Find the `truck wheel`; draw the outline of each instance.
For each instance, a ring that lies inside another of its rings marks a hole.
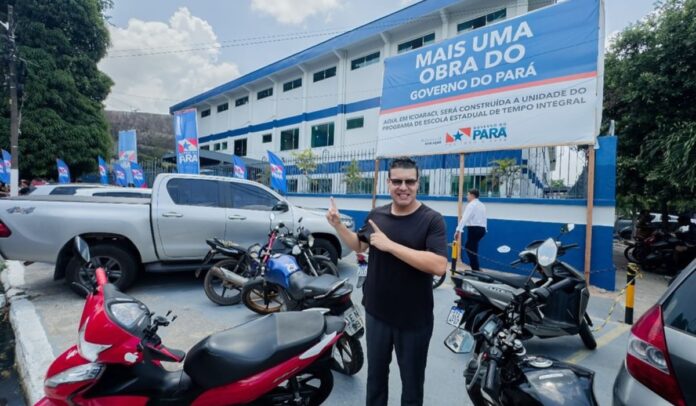
[[[319,255],[329,257],[334,264],[338,264],[338,254],[337,250],[330,241],[323,239],[315,239],[314,243],[311,250],[314,255]]]
[[[83,267],[82,261],[73,256],[68,263],[66,269],[66,282],[74,292],[85,298],[86,291],[79,287],[73,284],[77,284],[86,287],[90,292],[95,283],[95,263],[105,268],[109,282],[115,285],[120,291],[124,291],[130,287],[134,282],[137,276],[139,267],[134,259],[134,255],[128,250],[117,245],[107,244],[99,244],[90,248],[92,261]]]

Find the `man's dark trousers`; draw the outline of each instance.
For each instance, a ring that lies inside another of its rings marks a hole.
[[[395,350],[401,377],[402,385],[401,406],[419,406],[423,404],[424,382],[428,348],[433,329],[432,320],[429,325],[414,329],[402,329],[394,327],[372,316],[366,312],[366,333],[368,370],[367,393],[366,406],[386,406],[388,401],[389,367],[392,357],[392,351]]]
[[[480,269],[479,265],[478,252],[479,243],[486,233],[486,228],[478,226],[467,226],[467,240],[465,246],[466,251],[469,259],[469,263],[472,270],[478,270]]]

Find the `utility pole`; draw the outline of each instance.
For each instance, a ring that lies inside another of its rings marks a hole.
[[[18,110],[16,60],[17,54],[14,31],[13,6],[8,4],[8,19],[7,23],[1,22],[0,23],[7,31],[8,39],[9,78],[10,96],[10,117],[11,121],[10,130],[10,140],[11,146],[10,151],[11,155],[10,190],[11,196],[17,196],[19,189],[18,160],[18,137],[19,133]]]
[[[10,92],[10,98],[11,132],[10,136],[11,148],[11,166],[10,189],[10,196],[18,196],[19,186],[18,159],[18,137],[19,133],[18,112],[16,65],[17,52],[16,48],[14,30],[13,9],[13,5],[8,5],[8,26],[9,50]]]

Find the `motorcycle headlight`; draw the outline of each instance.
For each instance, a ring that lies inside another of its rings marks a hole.
[[[147,313],[141,304],[134,302],[125,302],[121,303],[114,303],[109,308],[113,317],[114,317],[116,322],[117,322],[127,329],[133,328]]]
[[[86,381],[96,379],[101,373],[105,366],[95,363],[90,363],[68,369],[45,380],[45,386],[48,387],[54,388],[62,384]]]
[[[536,253],[538,264],[542,267],[547,267],[553,264],[556,260],[558,252],[558,247],[556,243],[553,239],[548,239],[541,244],[537,250],[537,255]]]
[[[92,343],[86,340],[85,333],[90,318],[88,318],[79,332],[78,343],[78,352],[83,358],[93,362],[97,360],[99,354],[105,350],[111,347],[111,345],[101,344]]]
[[[309,235],[308,238],[308,245],[310,248],[313,247],[315,240],[313,236],[311,235]]]

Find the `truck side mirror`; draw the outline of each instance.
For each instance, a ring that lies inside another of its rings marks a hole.
[[[289,206],[287,202],[283,201],[279,201],[273,206],[272,210],[275,211],[286,212],[289,210]]]

